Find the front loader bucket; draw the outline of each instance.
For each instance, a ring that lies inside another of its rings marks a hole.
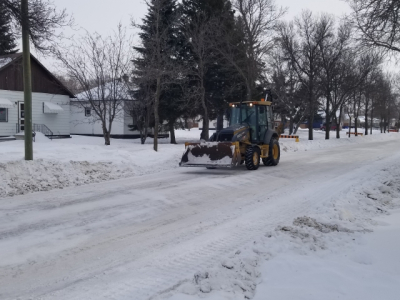
[[[231,168],[240,164],[241,160],[240,150],[239,147],[239,143],[225,142],[204,142],[200,143],[186,143],[186,149],[181,161],[180,166],[183,167],[220,167]]]

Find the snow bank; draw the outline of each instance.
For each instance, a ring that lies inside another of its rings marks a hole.
[[[296,217],[291,224],[282,224],[242,248],[234,249],[216,266],[196,272],[191,279],[181,284],[175,289],[163,295],[159,299],[177,300],[216,299],[252,299],[256,300],[273,299],[300,299],[309,300],[332,299],[360,299],[369,300],[380,299],[393,300],[397,299],[400,291],[400,264],[398,257],[400,226],[400,162],[388,165],[379,170],[371,171],[374,176],[358,186],[353,187],[350,192],[342,197],[329,200],[310,208],[309,215]],[[393,209],[396,214],[388,218]]]
[[[133,175],[134,173],[131,167],[120,165],[115,165],[110,162],[97,162],[79,161],[61,162],[50,160],[39,159],[35,161],[15,161],[4,163],[0,163],[0,197],[24,194],[31,192],[46,191],[57,188],[62,188],[70,186],[77,186],[85,184],[120,178]]]
[[[0,144],[0,197],[11,196],[33,192],[78,185],[159,172],[165,170],[177,168],[184,150],[183,142],[199,142],[200,131],[195,129],[190,131],[176,130],[178,145],[169,145],[169,139],[160,139],[159,153],[152,150],[152,138],[147,139],[146,145],[141,145],[139,140],[111,140],[111,146],[104,146],[104,138],[94,137],[74,136],[70,139],[58,140],[51,141],[42,134],[38,132],[34,146],[34,161],[28,162],[23,161],[24,141],[8,141]],[[300,130],[298,133],[300,137],[300,143],[296,143],[293,139],[280,139],[282,153],[293,152],[341,146],[353,143],[362,143],[375,142],[380,140],[399,139],[400,135],[396,133],[382,134],[375,133],[370,136],[325,140],[323,131],[315,131],[315,141],[307,141],[308,130]]]
[[[152,173],[177,167],[180,159],[179,154],[183,153],[182,145],[161,144],[159,153],[151,150],[150,139],[147,145],[140,145],[137,140],[112,140],[111,146],[104,146],[104,139],[96,137],[90,137],[74,136],[70,139],[56,140],[51,141],[42,134],[37,132],[36,141],[34,145],[34,161],[27,162],[23,160],[24,154],[24,141],[19,140],[0,143],[0,197],[19,195],[34,192],[98,182]],[[165,144],[168,140],[161,140]]]
[[[356,136],[352,135],[350,138],[346,135],[347,131],[341,131],[341,138],[339,139],[336,138],[336,132],[331,131],[329,140],[325,140],[325,132],[318,130],[314,130],[314,140],[308,140],[308,129],[299,129],[297,134],[300,138],[300,142],[296,143],[294,139],[288,139],[282,138],[280,139],[281,151],[284,152],[311,151],[309,150],[324,149],[334,147],[344,146],[352,144],[361,144],[375,142],[380,141],[384,141],[392,139],[400,139],[399,133],[391,133],[381,134],[380,131],[374,130],[372,135],[362,136]]]

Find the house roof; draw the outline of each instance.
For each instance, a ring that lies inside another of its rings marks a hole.
[[[22,53],[14,53],[16,54],[12,54],[4,55],[0,56],[0,73],[9,67],[15,64],[16,63],[22,62],[23,57]],[[32,61],[35,61],[43,71],[49,75],[60,88],[66,92],[70,97],[71,98],[75,98],[75,95],[59,80],[37,59],[31,54],[30,56]]]
[[[84,91],[76,95],[76,98],[81,101],[98,100],[130,100],[129,94],[130,90],[128,86],[124,82],[119,80],[115,80],[114,82],[108,82],[102,85],[100,85],[89,90]]]
[[[21,57],[22,55],[22,53],[18,53],[14,54],[4,55],[0,56],[0,73],[4,67],[4,69],[9,65],[16,59]]]

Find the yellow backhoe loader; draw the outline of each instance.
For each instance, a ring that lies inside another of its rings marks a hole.
[[[232,168],[244,163],[248,170],[256,170],[260,167],[260,158],[266,166],[275,166],[279,163],[280,157],[279,135],[274,129],[274,125],[272,107],[272,102],[261,99],[261,101],[253,101],[230,103],[230,126],[212,135],[209,141],[197,143],[185,143],[185,150],[180,163],[180,167],[205,167],[209,169],[220,168]]]

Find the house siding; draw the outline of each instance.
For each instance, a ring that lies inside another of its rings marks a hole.
[[[18,106],[16,105],[15,104],[14,108],[8,109],[8,122],[0,122],[0,136],[11,136],[17,133],[16,131],[17,127],[18,119]],[[9,100],[14,103],[15,102],[22,101],[23,99],[23,93],[13,92],[0,91],[0,98],[4,98]]]
[[[70,109],[70,131],[72,135],[93,135],[98,136],[103,134],[101,123],[98,119],[97,121],[92,109],[92,116],[89,117],[85,115],[84,107],[77,103],[72,102]],[[119,116],[117,116],[112,124],[111,135],[124,135],[124,121],[123,112],[120,112]],[[86,107],[90,107],[89,103]]]
[[[141,133],[138,131],[131,131],[129,127],[127,126],[132,125],[133,125],[133,117],[129,115],[129,114],[125,112],[124,115],[124,134],[127,135],[137,135]]]
[[[40,93],[32,93],[32,122],[35,124],[44,124],[52,131],[54,135],[59,135],[70,136],[70,126],[69,122],[70,118],[70,97],[65,95],[60,95]],[[14,103],[16,103],[14,108],[8,110],[8,123],[0,122],[0,136],[8,136],[16,134],[17,125],[19,121],[18,114],[18,102],[23,102],[24,97],[23,92],[0,90],[0,98],[4,98],[9,100]],[[43,102],[50,102],[58,105],[62,107],[63,111],[56,114],[43,114]]]
[[[102,132],[101,122],[93,115],[90,117],[85,116],[84,107],[79,102],[75,101],[71,101],[70,116],[70,129],[71,135],[99,136],[103,136],[103,130]],[[132,125],[133,121],[132,117],[122,108],[112,124],[111,137],[116,138],[140,138],[140,132],[136,130],[137,131],[131,131],[127,125]],[[161,132],[158,134],[162,137],[169,137],[168,132]],[[151,135],[155,132],[153,128],[148,128],[148,134]],[[90,107],[89,103],[83,105],[87,107]]]

